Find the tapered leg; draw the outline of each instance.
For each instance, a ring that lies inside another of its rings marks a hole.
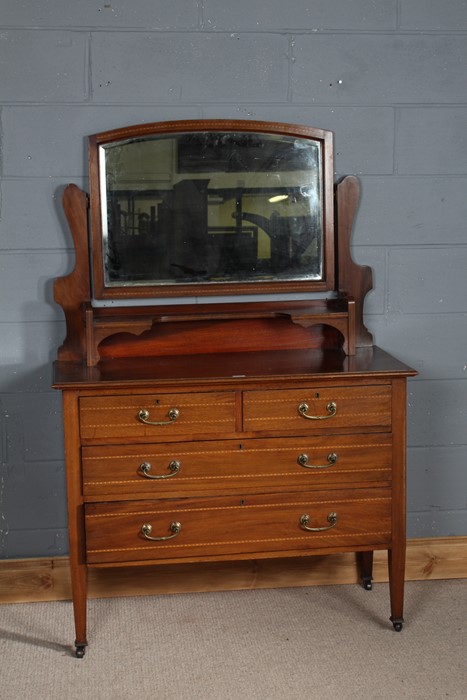
[[[78,392],[72,391],[63,391],[63,399],[65,434],[65,447],[67,478],[68,512],[68,526],[71,578],[76,640],[75,645],[77,658],[83,658],[87,643],[86,631],[87,569],[86,565],[84,507],[81,489],[81,465],[79,431]]]
[[[372,586],[373,558],[373,551],[366,551],[362,552],[357,552],[357,561],[359,569],[359,572],[362,583],[363,588],[366,590],[372,590]]]
[[[405,546],[403,547],[398,547],[388,550],[389,587],[390,588],[391,620],[396,631],[401,631],[403,626],[404,590],[405,566]]]
[[[393,468],[392,491],[392,530],[391,545],[388,551],[388,565],[391,611],[391,620],[396,631],[401,631],[404,623],[403,613],[406,547],[406,482],[405,467],[406,445],[406,381],[400,378],[393,381],[392,419],[393,429]]]
[[[75,638],[76,656],[81,659],[84,655],[87,644],[86,626],[87,620],[87,567],[85,561],[84,534],[84,517],[83,506],[79,504],[69,511],[70,568],[75,628]]]
[[[76,655],[79,658],[83,658],[87,644],[87,636],[86,632],[87,622],[87,569],[85,565],[75,564],[71,563],[72,590],[73,596],[73,604],[75,627],[75,633],[76,637],[75,641]]]

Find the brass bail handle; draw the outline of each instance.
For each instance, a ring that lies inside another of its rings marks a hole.
[[[323,420],[331,418],[336,415],[337,411],[337,404],[333,401],[329,401],[326,406],[327,415],[308,415],[307,412],[309,408],[308,404],[305,402],[300,403],[298,406],[298,411],[301,416],[309,420]]]
[[[308,460],[309,458],[307,454],[303,453],[297,459],[298,464],[304,468],[313,469],[327,469],[335,465],[338,459],[338,455],[335,453],[329,453],[327,456],[327,463],[315,465],[316,464],[308,464]]]
[[[168,479],[176,475],[180,471],[181,463],[177,460],[173,460],[169,463],[168,468],[170,473],[166,474],[159,475],[151,474],[152,466],[151,462],[143,462],[140,466],[138,472],[140,475],[146,478],[156,480]]]
[[[143,537],[148,540],[156,542],[169,540],[174,538],[179,535],[182,528],[182,526],[180,522],[175,521],[170,524],[169,530],[173,533],[167,536],[155,537],[151,536],[153,528],[151,524],[146,523],[141,526],[140,532]]]
[[[338,520],[338,515],[335,511],[328,514],[327,519],[328,523],[331,523],[327,526],[317,527],[309,527],[308,522],[310,521],[310,517],[308,514],[304,514],[300,517],[299,522],[301,528],[309,532],[323,532],[328,530],[332,528],[337,524]]]
[[[137,416],[139,421],[147,425],[160,426],[169,425],[173,423],[178,419],[180,415],[180,411],[176,408],[170,408],[167,414],[169,421],[152,421],[148,419],[150,415],[148,410],[142,409],[139,411]]]

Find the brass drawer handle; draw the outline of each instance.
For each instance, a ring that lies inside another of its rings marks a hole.
[[[299,456],[297,460],[298,464],[304,468],[315,469],[326,469],[335,465],[338,459],[338,455],[335,453],[330,453],[327,457],[328,463],[323,465],[318,465],[308,464],[308,455],[304,453]]]
[[[300,517],[299,522],[300,526],[305,530],[311,532],[321,532],[326,531],[332,528],[337,524],[338,518],[338,514],[335,512],[330,512],[327,517],[327,521],[331,524],[327,526],[313,528],[308,526],[308,522],[310,521],[310,517],[308,514],[304,514]]]
[[[153,475],[149,473],[151,471],[152,467],[151,463],[147,462],[142,463],[139,468],[139,474],[144,477],[150,479],[156,480],[167,479],[172,477],[176,475],[180,470],[181,465],[178,460],[172,460],[168,466],[170,473],[166,474],[158,475]]]
[[[322,420],[326,419],[331,418],[336,415],[337,411],[337,405],[333,400],[326,405],[326,409],[329,415],[312,416],[314,415],[306,415],[309,408],[308,404],[304,402],[298,405],[298,410],[299,414],[303,417],[310,420]]]
[[[151,533],[153,529],[152,525],[148,523],[142,525],[140,532],[145,539],[152,541],[164,541],[172,539],[176,537],[180,533],[182,526],[180,522],[173,521],[171,524],[169,529],[173,534],[167,536],[157,537],[152,537]]]
[[[148,420],[150,415],[148,410],[144,409],[141,409],[138,414],[138,419],[143,423],[147,425],[161,426],[165,425],[169,425],[176,421],[180,415],[180,411],[176,408],[171,408],[168,413],[169,420],[161,422],[153,421]]]

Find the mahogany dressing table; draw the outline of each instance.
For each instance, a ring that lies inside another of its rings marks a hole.
[[[55,364],[54,385],[63,395],[70,552],[77,657],[83,657],[86,646],[87,568],[319,555],[340,552],[357,552],[364,587],[371,589],[373,550],[388,550],[391,619],[395,630],[402,630],[405,553],[405,478],[406,380],[417,373],[375,346],[363,320],[363,299],[372,286],[371,270],[352,261],[349,237],[359,199],[359,182],[348,176],[334,186],[332,133],[298,125],[249,121],[201,120],[144,124],[90,136],[90,197],[73,184],[64,189],[63,204],[75,244],[75,266],[70,275],[55,280],[54,296],[65,312],[67,334]]]

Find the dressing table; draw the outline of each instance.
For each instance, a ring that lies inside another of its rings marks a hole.
[[[391,621],[396,630],[402,630],[405,552],[405,480],[406,380],[416,372],[375,346],[363,318],[364,298],[372,286],[371,270],[352,261],[349,239],[359,199],[359,181],[352,176],[333,182],[333,139],[330,131],[302,126],[254,121],[198,120],[144,124],[97,134],[89,138],[90,195],[71,184],[64,190],[63,203],[75,245],[75,267],[69,275],[55,280],[54,298],[64,311],[67,331],[54,368],[54,385],[63,395],[70,552],[77,657],[83,657],[86,646],[87,567],[136,567],[146,565],[320,555],[341,552],[356,552],[364,587],[371,588],[373,550],[388,550]]]

